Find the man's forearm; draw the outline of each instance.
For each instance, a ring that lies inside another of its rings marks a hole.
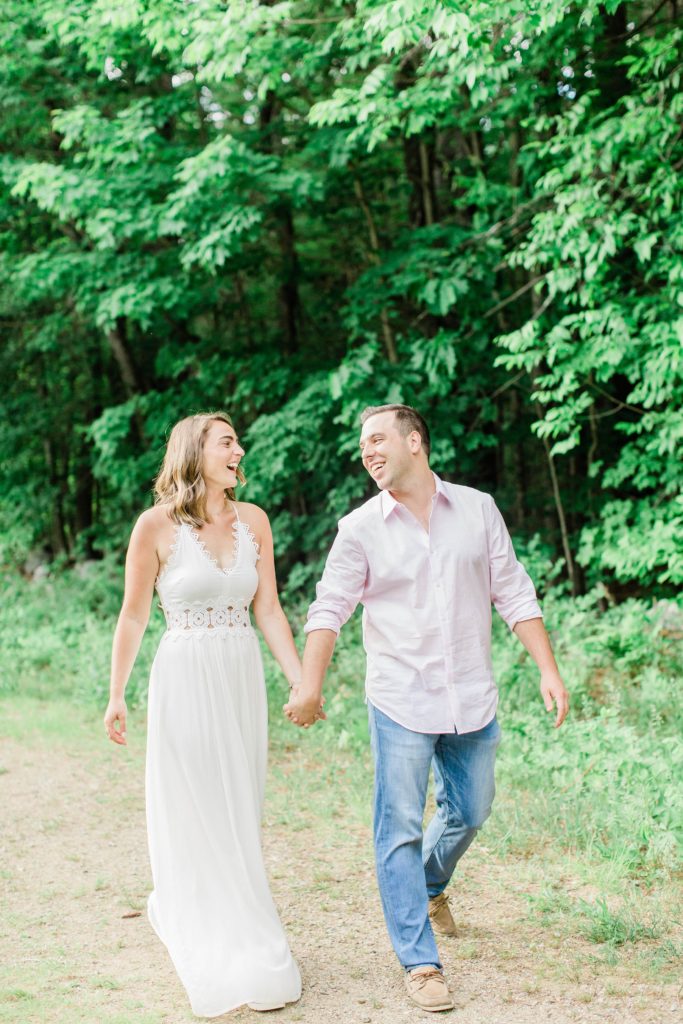
[[[558,669],[552,650],[547,632],[541,617],[518,622],[514,627],[514,631],[536,664],[541,673],[550,672],[560,673]]]
[[[555,726],[559,728],[569,711],[569,695],[560,676],[547,632],[540,617],[519,622],[514,626],[514,631],[533,659],[541,673],[540,690],[547,711],[551,711],[555,702],[557,709]]]
[[[303,671],[301,689],[307,697],[313,697],[319,701],[322,691],[325,674],[329,665],[338,635],[333,630],[327,629],[319,629],[310,631],[307,637],[303,658]]]

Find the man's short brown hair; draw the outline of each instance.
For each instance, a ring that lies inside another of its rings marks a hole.
[[[431,447],[429,429],[424,419],[417,410],[409,406],[400,404],[389,404],[378,406],[370,406],[365,408],[360,415],[361,426],[372,416],[387,412],[393,412],[395,416],[397,429],[402,436],[407,437],[411,432],[416,431],[420,434],[426,455],[429,456]]]

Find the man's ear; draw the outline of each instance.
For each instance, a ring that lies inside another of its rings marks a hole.
[[[419,452],[422,446],[422,439],[419,431],[412,431],[408,437],[408,441],[411,452],[415,453]]]

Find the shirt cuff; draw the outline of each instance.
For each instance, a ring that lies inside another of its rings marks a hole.
[[[537,618],[543,618],[543,613],[539,605],[528,606],[524,609],[516,613],[512,616],[506,619],[508,625],[511,631],[513,631],[517,624],[521,622]]]
[[[309,618],[304,627],[304,633],[307,634],[313,631],[322,629],[331,630],[338,636],[341,630],[341,626],[338,619],[332,615],[319,612]]]

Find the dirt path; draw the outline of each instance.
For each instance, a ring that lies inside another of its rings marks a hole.
[[[82,727],[61,729],[58,723],[33,733],[10,728],[0,748],[0,890],[3,900],[0,952],[0,1021],[58,1023],[173,1024],[195,1020],[166,954],[146,921],[144,906],[150,883],[146,849],[141,744],[122,754]],[[366,794],[351,793],[340,761],[338,786],[317,783],[319,766],[306,763],[306,746],[296,746],[272,765],[264,830],[267,860],[274,894],[303,975],[304,993],[300,1003],[266,1017],[279,1022],[381,1024],[425,1019],[425,1015],[408,1004],[384,928],[375,885],[368,830],[359,811]],[[519,864],[497,862],[482,843],[463,868],[457,886],[459,938],[441,941],[442,958],[456,997],[456,1012],[433,1016],[471,1024],[490,1021],[511,1024],[617,1021],[621,1024],[663,1024],[681,1019],[676,986],[645,981],[624,962],[609,968],[595,956],[597,947],[576,936],[568,940],[530,919]],[[243,1008],[219,1019],[238,1022],[258,1019]],[[12,703],[2,713],[11,727]]]

